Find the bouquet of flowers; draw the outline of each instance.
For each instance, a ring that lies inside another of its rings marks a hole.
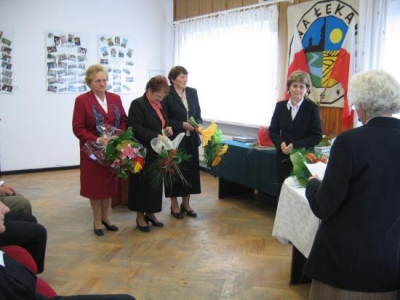
[[[187,185],[189,184],[184,177],[180,169],[180,165],[182,161],[188,160],[191,156],[182,150],[178,150],[178,147],[185,134],[186,133],[181,133],[172,141],[165,136],[163,137],[166,139],[162,140],[155,137],[151,142],[151,146],[156,153],[158,153],[158,156],[154,164],[150,165],[146,171],[150,173],[151,185],[155,187],[159,187],[163,181],[166,186],[170,186],[175,180],[179,179],[183,183]]]
[[[290,159],[293,165],[293,169],[290,175],[296,177],[301,187],[305,187],[308,182],[308,178],[312,175],[305,164],[315,164],[321,162],[326,164],[328,161],[327,157],[313,151],[308,150],[304,148],[300,148],[302,149],[294,150],[290,155]]]
[[[133,138],[132,129],[128,128],[125,132],[111,126],[103,126],[98,129],[104,137],[111,137],[111,138],[106,145],[100,145],[95,142],[91,141],[86,142],[82,149],[89,155],[90,158],[102,165],[112,167],[110,168],[117,173],[119,177],[127,179],[126,169],[133,173],[140,172],[144,165],[144,158],[146,154],[145,148],[135,139]]]
[[[228,149],[228,145],[222,145],[222,131],[220,130],[215,122],[211,122],[211,123],[205,130],[195,121],[192,116],[188,121],[192,126],[196,128],[197,132],[202,136],[202,145],[204,149],[204,158],[206,163],[208,167],[214,167],[218,165],[221,161],[222,156],[226,153]]]

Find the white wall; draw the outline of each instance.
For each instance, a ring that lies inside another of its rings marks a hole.
[[[136,94],[120,94],[127,114],[132,100],[142,95],[149,76],[149,68],[168,71],[172,65],[173,36],[172,31],[173,9],[173,0],[64,0],[0,0],[0,28],[13,29],[12,53],[13,73],[13,84],[20,87],[11,94],[0,93],[0,155],[1,171],[14,171],[79,165],[79,154],[78,141],[72,132],[71,124],[74,101],[78,94],[50,94],[46,92],[46,60],[45,31],[86,33],[88,37],[88,65],[98,63],[97,50],[97,34],[122,35],[134,37],[135,46],[136,80]]]

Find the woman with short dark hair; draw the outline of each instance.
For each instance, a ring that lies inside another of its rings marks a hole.
[[[132,129],[134,136],[147,150],[144,167],[139,173],[131,174],[129,181],[128,200],[128,205],[129,209],[136,212],[136,223],[139,230],[146,232],[150,232],[149,221],[153,226],[162,227],[165,225],[156,218],[155,213],[162,211],[162,184],[156,186],[152,185],[152,173],[147,171],[155,162],[158,155],[151,147],[151,140],[155,138],[166,140],[162,132],[164,129],[168,136],[172,136],[172,130],[168,123],[168,118],[161,105],[161,101],[165,98],[169,88],[167,79],[163,76],[155,76],[150,79],[146,85],[145,92],[142,96],[132,101],[130,107],[128,115],[128,124]]]
[[[197,91],[196,89],[187,86],[188,76],[188,72],[183,66],[174,66],[170,71],[168,77],[171,85],[167,97],[163,102],[163,106],[167,114],[175,136],[182,132],[186,134],[181,142],[179,148],[192,156],[188,161],[181,162],[181,171],[187,182],[187,183],[177,180],[170,186],[166,187],[165,192],[165,196],[171,198],[171,214],[178,219],[182,219],[185,215],[196,218],[197,214],[191,207],[189,201],[192,194],[201,194],[200,176],[199,153],[200,138],[194,127],[188,122],[189,118],[193,118],[198,124],[202,124],[201,111]],[[178,201],[178,197],[182,197],[182,201],[180,207]]]

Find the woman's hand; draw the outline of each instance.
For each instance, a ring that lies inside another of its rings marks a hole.
[[[112,137],[98,137],[96,141],[97,144],[102,145],[106,145],[110,139],[114,138]]]
[[[0,196],[9,196],[14,195],[16,194],[16,190],[12,187],[4,183],[0,188]]]
[[[191,124],[187,122],[183,122],[183,127],[182,125],[183,129],[190,131],[193,131],[195,129]]]
[[[172,127],[168,126],[167,125],[164,129],[165,134],[169,137],[173,135],[173,132]]]
[[[291,143],[288,145],[287,146],[285,142],[282,142],[281,145],[281,150],[283,153],[288,155],[289,153],[290,155],[293,150],[293,144]]]

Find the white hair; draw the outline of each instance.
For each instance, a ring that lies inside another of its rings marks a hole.
[[[357,106],[361,106],[367,113],[371,117],[381,116],[390,113],[391,115],[400,111],[400,85],[394,77],[385,71],[381,70],[371,70],[365,72],[359,73],[352,76],[349,83],[349,89],[348,94],[350,103],[352,103]]]

